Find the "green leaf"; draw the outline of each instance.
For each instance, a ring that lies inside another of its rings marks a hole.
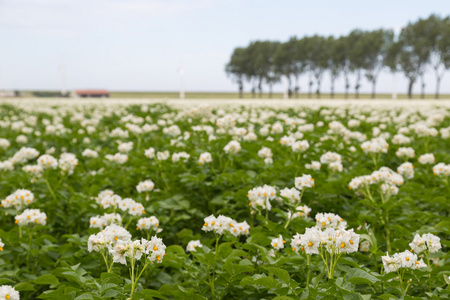
[[[47,285],[58,284],[59,282],[58,278],[51,274],[45,274],[47,275],[43,275],[38,278],[32,281],[36,284],[41,285]]]
[[[276,279],[269,277],[265,276],[259,277],[260,278],[254,276],[260,276],[262,275],[258,274],[251,277],[247,277],[241,280],[240,284],[243,288],[247,285],[261,285],[269,289],[271,289],[276,287],[280,284],[279,283]]]
[[[168,299],[165,297],[159,292],[155,290],[147,289],[143,289],[145,290],[140,291],[140,294],[144,296],[145,296],[145,299],[149,299],[147,297],[153,297],[163,299]]]
[[[34,285],[28,282],[20,282],[14,286],[14,289],[18,291],[33,291],[35,290]]]
[[[85,293],[75,298],[75,300],[92,300],[94,299],[92,295],[93,294],[87,293]]]
[[[285,270],[279,268],[273,267],[263,267],[267,270],[275,275],[287,284],[289,284],[291,278],[290,277],[289,273]]]
[[[347,274],[345,279],[349,282],[356,284],[373,284],[380,280],[376,277],[361,269],[351,269]]]

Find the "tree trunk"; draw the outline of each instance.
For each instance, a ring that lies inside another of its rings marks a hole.
[[[360,83],[359,85],[361,77],[360,71],[359,73],[358,71],[355,85],[355,98],[358,99],[359,99],[359,93]]]
[[[423,74],[421,77],[421,99],[424,99],[425,97],[425,86],[426,86]]]
[[[291,98],[292,94],[291,88],[292,84],[291,80],[291,76],[287,76],[288,82],[288,98]]]
[[[412,93],[413,85],[415,81],[415,80],[410,78],[409,80],[410,80],[408,87],[408,98],[411,99],[412,99]]]
[[[272,98],[272,93],[273,95],[272,89],[273,85],[271,81],[269,84],[269,96],[267,97]]]
[[[348,93],[350,85],[349,83],[348,76],[349,75],[345,74],[345,99],[349,99],[348,98],[349,93]]]
[[[259,93],[258,97],[261,98],[262,98],[262,78],[259,79],[258,87]]]
[[[435,95],[435,99],[439,99],[439,90],[440,86],[441,76],[437,76],[436,88]]]
[[[334,88],[335,78],[332,77],[331,80],[331,89],[330,98],[333,99],[334,99]]]
[[[299,77],[297,74],[295,77],[295,98],[299,98]]]
[[[375,89],[376,91],[376,81],[374,78],[372,81],[372,93],[371,98],[374,99],[375,99],[376,94]]]
[[[239,98],[243,98],[243,84],[241,83],[239,83]]]
[[[317,98],[321,99],[319,98],[321,98],[320,89],[321,81],[319,80],[317,80],[317,88],[316,92]]]

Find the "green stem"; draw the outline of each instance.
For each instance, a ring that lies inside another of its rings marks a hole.
[[[57,200],[56,196],[48,180],[48,175],[47,175],[45,180],[46,186],[47,184],[48,189],[53,197],[56,202]]]
[[[310,274],[311,266],[310,268],[311,262],[311,255],[307,254],[306,253],[307,261],[307,286],[309,285],[310,275]]]

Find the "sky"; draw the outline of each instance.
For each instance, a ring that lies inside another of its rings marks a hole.
[[[79,89],[106,89],[114,91],[177,91],[180,87],[179,66],[184,68],[184,84],[186,91],[236,91],[237,87],[226,75],[224,69],[235,47],[248,45],[250,41],[259,40],[287,41],[291,36],[320,35],[345,35],[355,28],[367,30],[382,28],[390,28],[397,32],[406,24],[434,13],[444,16],[450,15],[450,0],[379,0],[375,1],[335,0],[280,0],[276,1],[256,0],[0,0],[0,89],[41,90],[59,90],[62,84],[60,66],[64,64],[66,71],[66,85],[68,90]],[[393,76],[386,70],[379,76],[377,91],[389,93],[393,90]],[[431,94],[435,89],[435,76],[430,68],[426,77],[426,91]],[[407,80],[398,73],[395,86],[398,92],[406,92]],[[441,88],[442,93],[450,93],[450,70],[442,79]],[[322,86],[322,92],[329,92],[329,76],[325,75]],[[368,92],[372,89],[368,81],[362,80],[361,92]],[[343,91],[343,78],[336,81],[336,91]],[[301,79],[301,91],[306,92],[306,76]],[[283,84],[275,85],[275,91],[282,91]],[[419,92],[419,83],[415,83],[415,92]],[[246,84],[245,89],[249,91],[250,85]]]

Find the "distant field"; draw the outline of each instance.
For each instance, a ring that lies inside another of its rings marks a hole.
[[[179,92],[111,92],[111,98],[158,98],[179,99]],[[238,93],[222,92],[187,92],[184,98],[191,99],[235,99],[239,98]],[[392,94],[377,94],[376,99],[388,99],[392,98]],[[368,94],[360,94],[360,99],[370,99],[372,95]],[[274,93],[271,98],[283,98],[283,93]],[[244,93],[244,99],[252,99],[252,93]],[[299,94],[299,99],[308,99],[308,94]],[[335,99],[344,99],[344,94],[335,94]],[[398,99],[407,99],[407,94],[398,94]],[[440,95],[440,99],[450,99],[450,94]],[[330,99],[330,94],[324,94],[321,94],[321,98],[326,99]],[[434,95],[430,94],[425,95],[426,99],[434,99]],[[268,99],[269,97],[269,93],[264,93],[261,98]],[[350,94],[348,99],[355,99],[354,94]],[[413,99],[420,99],[420,95],[415,95]],[[311,97],[314,99],[317,98],[315,94]],[[259,95],[256,95],[256,99],[258,99]]]

